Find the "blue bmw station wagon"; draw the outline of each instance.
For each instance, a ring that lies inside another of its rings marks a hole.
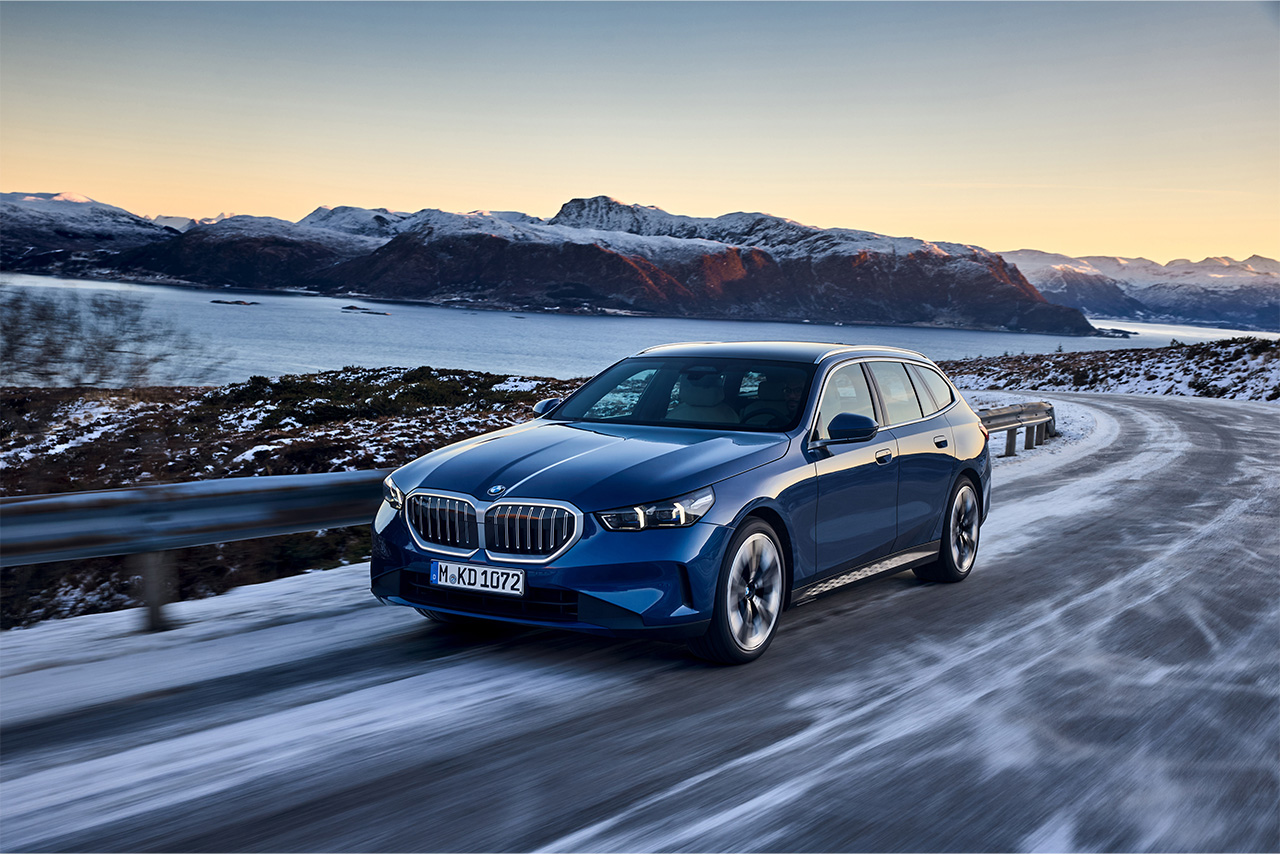
[[[390,474],[373,527],[372,591],[381,601],[412,607],[430,619],[447,622],[482,619],[624,636],[637,634],[688,641],[696,655],[721,663],[748,663],[768,649],[785,608],[844,584],[909,569],[926,581],[962,581],[974,567],[981,525],[990,507],[990,465],[985,427],[941,371],[922,354],[894,348],[772,341],[678,344],[650,348],[613,365],[566,398],[539,402],[534,420],[436,450]]]

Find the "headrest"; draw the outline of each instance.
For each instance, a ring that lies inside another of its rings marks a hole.
[[[709,374],[682,375],[680,379],[680,402],[693,406],[715,406],[724,401],[723,379],[719,374]]]
[[[759,385],[757,395],[757,400],[764,401],[779,401],[784,399],[785,393],[786,383],[781,380],[773,379],[764,379]]]

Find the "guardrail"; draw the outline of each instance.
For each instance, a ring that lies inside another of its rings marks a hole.
[[[1020,429],[1025,430],[1024,449],[1029,450],[1045,442],[1048,437],[1057,435],[1054,407],[1046,402],[1032,402],[993,409],[978,410],[977,413],[990,434],[1006,432],[1006,445],[1003,457],[1015,456],[1017,451],[1017,434]]]
[[[143,583],[147,630],[168,628],[162,610],[168,587],[169,561],[166,553],[174,549],[370,523],[381,496],[381,482],[389,470],[223,479],[100,491],[0,498],[0,517],[3,527],[0,568],[96,557],[134,555]],[[1005,456],[1015,456],[1017,432],[1025,429],[1025,446],[1028,450],[1056,433],[1053,407],[1046,403],[1030,403],[977,412],[990,433],[1007,432]]]
[[[389,470],[236,478],[89,492],[0,498],[0,519],[3,525],[0,568],[94,557],[139,555],[137,562],[147,609],[147,629],[158,630],[167,627],[162,613],[169,567],[165,553],[174,549],[369,523],[381,497],[381,482]]]

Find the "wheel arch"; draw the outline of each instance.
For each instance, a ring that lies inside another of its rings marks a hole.
[[[957,481],[962,478],[966,478],[970,481],[974,488],[979,509],[980,518],[985,518],[985,508],[982,482],[979,474],[975,469],[967,465],[960,469],[956,476],[951,488],[954,489]]]

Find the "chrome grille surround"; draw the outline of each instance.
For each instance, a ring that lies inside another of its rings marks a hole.
[[[438,490],[420,489],[408,492],[403,511],[411,536],[418,547],[425,551],[457,557],[469,558],[483,551],[495,561],[505,563],[542,564],[556,559],[574,545],[582,536],[584,514],[570,503],[550,499],[504,499],[492,502],[481,501],[469,495]]]
[[[478,516],[476,508],[471,501],[464,496],[453,494],[415,491],[406,496],[404,512],[408,527],[418,545],[426,549],[451,555],[469,557],[480,548]]]

